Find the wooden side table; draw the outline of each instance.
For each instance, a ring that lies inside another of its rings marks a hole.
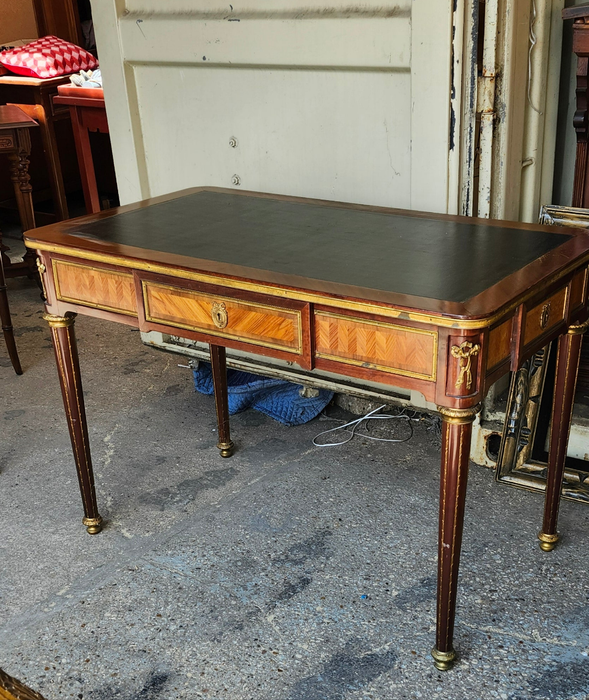
[[[106,114],[104,98],[91,96],[87,97],[83,93],[102,93],[102,90],[80,88],[76,90],[80,95],[63,94],[75,90],[64,85],[65,91],[58,90],[59,94],[53,98],[53,104],[68,106],[70,113],[87,214],[96,213],[101,210],[97,187],[89,134],[89,131],[108,133],[108,123]]]
[[[35,221],[28,170],[31,143],[29,131],[30,127],[38,127],[37,123],[16,106],[0,106],[0,153],[6,154],[11,164],[11,175],[23,231],[35,228]],[[6,247],[2,245],[2,237],[0,231],[0,316],[2,328],[11,362],[17,374],[22,374],[14,337],[9,308],[5,281],[4,264],[5,259],[9,265],[9,276],[27,274],[32,277],[35,273],[36,256],[27,251],[22,263],[11,264],[5,253]]]
[[[64,184],[54,125],[57,120],[69,118],[69,112],[66,108],[59,109],[54,107],[52,100],[57,93],[57,86],[64,83],[69,83],[69,76],[61,76],[56,78],[42,79],[13,75],[0,76],[0,103],[17,105],[30,117],[36,120],[40,127],[45,157],[57,219],[61,220],[69,218]]]

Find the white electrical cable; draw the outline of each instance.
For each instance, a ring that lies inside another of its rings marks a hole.
[[[403,413],[396,415],[385,414],[373,415],[385,407],[385,405],[381,405],[364,416],[331,429],[321,432],[313,438],[313,445],[320,447],[333,447],[343,445],[352,440],[355,435],[364,438],[377,441],[400,443],[408,441],[413,435],[413,427],[409,421],[410,433],[407,438],[401,439],[382,438],[371,436],[365,433],[357,433],[356,430],[365,422],[369,420],[400,419],[410,421],[420,419],[413,419],[409,416]],[[318,443],[317,440],[322,436],[342,429],[350,435],[340,442],[328,443]],[[329,419],[333,421],[338,419]]]

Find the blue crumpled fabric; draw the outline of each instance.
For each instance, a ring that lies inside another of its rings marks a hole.
[[[253,408],[288,426],[300,425],[313,419],[322,411],[332,398],[334,392],[320,389],[317,397],[303,397],[299,395],[300,386],[283,380],[267,378],[246,372],[229,369],[227,371],[229,413],[233,415],[248,408]],[[200,361],[197,369],[193,370],[195,390],[207,395],[213,395],[214,391],[212,375],[210,364]]]

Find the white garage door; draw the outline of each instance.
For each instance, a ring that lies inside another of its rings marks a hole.
[[[357,5],[341,0],[303,4],[294,0],[234,0],[233,5],[215,0],[92,0],[118,183],[123,203],[192,186],[210,185],[435,211],[448,210],[448,164],[450,121],[452,14],[450,0],[402,0],[386,3],[369,0]]]

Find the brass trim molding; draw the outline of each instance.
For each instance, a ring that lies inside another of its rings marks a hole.
[[[66,328],[71,326],[74,324],[77,314],[72,312],[68,312],[65,316],[61,316],[50,314],[44,314],[43,319],[48,322],[49,326],[53,328]]]
[[[479,319],[453,319],[433,313],[411,311],[373,302],[364,302],[333,298],[312,292],[301,292],[291,289],[284,289],[264,283],[257,283],[225,278],[211,274],[170,267],[164,265],[139,261],[102,253],[73,249],[66,246],[29,241],[25,241],[27,247],[38,250],[96,262],[100,262],[116,266],[151,272],[184,279],[302,301],[388,317],[414,321],[423,324],[462,330],[483,329],[496,324],[501,319],[507,319],[517,306],[532,296],[533,292],[522,296],[518,301],[487,317]],[[569,273],[570,269],[565,269],[554,279],[559,279]]]
[[[579,324],[574,324],[569,327],[567,331],[569,335],[581,335],[585,333],[589,328],[589,319],[583,323]]]
[[[452,424],[467,424],[473,422],[477,414],[481,408],[481,404],[479,403],[472,407],[466,408],[456,408],[437,406],[437,410],[442,416],[444,422]]]

